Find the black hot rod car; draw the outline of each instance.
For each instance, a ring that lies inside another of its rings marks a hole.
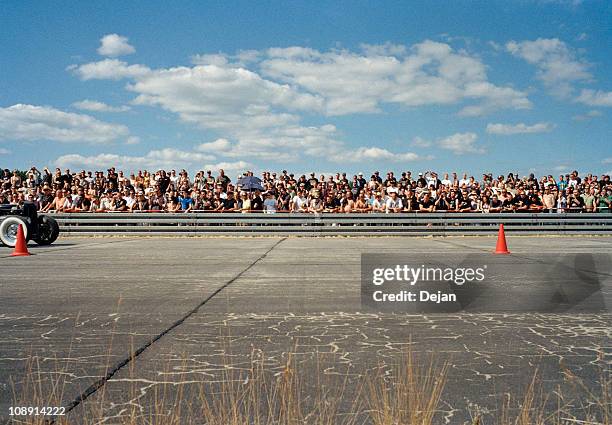
[[[12,204],[0,205],[0,241],[5,245],[12,247],[16,245],[17,233],[19,224],[23,225],[24,234],[26,241],[33,240],[40,245],[50,245],[56,240],[59,234],[59,227],[57,221],[49,216],[43,215],[39,215],[34,204],[30,202],[25,202],[21,205],[16,205]]]

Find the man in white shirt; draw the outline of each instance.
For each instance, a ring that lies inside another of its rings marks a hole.
[[[395,212],[399,212],[403,209],[403,205],[401,200],[398,196],[396,188],[388,188],[389,197],[386,201],[386,206],[385,213]]]
[[[305,191],[301,189],[300,189],[297,194],[293,197],[291,204],[291,211],[294,212],[307,212],[308,203],[305,195]]]

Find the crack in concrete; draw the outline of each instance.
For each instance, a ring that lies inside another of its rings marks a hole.
[[[109,370],[104,377],[100,378],[74,399],[72,402],[65,406],[65,414],[69,413],[101,388],[117,373],[123,368],[143,353],[147,349],[163,337],[182,324],[213,298],[229,286],[252,268],[287,238],[286,237],[279,240],[271,247],[239,273],[231,279],[219,287],[196,306],[175,322],[134,351],[130,353]],[[56,423],[58,417],[53,417],[46,421],[47,425],[52,425]]]

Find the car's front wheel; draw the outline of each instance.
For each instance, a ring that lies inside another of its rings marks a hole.
[[[23,218],[16,216],[8,216],[0,222],[0,241],[5,245],[10,247],[14,247],[16,245],[18,229],[19,225],[22,225],[23,230],[26,241],[28,240],[29,234],[29,229],[27,223]]]
[[[34,239],[37,244],[42,245],[49,245],[53,243],[57,238],[59,234],[59,226],[57,222],[54,218],[44,215],[38,217],[38,231],[36,236]]]

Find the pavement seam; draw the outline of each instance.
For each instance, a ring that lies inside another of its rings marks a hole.
[[[282,242],[288,238],[283,237],[265,252],[239,273],[231,279],[219,287],[192,309],[183,316],[161,332],[134,351],[129,354],[122,360],[113,366],[111,370],[103,377],[96,381],[66,406],[64,414],[67,414],[104,386],[110,379],[124,367],[134,360],[144,352],[148,348],[163,337],[182,324],[213,298],[241,277],[263,259]],[[47,425],[52,425],[56,423],[58,417],[53,417],[46,421]]]

